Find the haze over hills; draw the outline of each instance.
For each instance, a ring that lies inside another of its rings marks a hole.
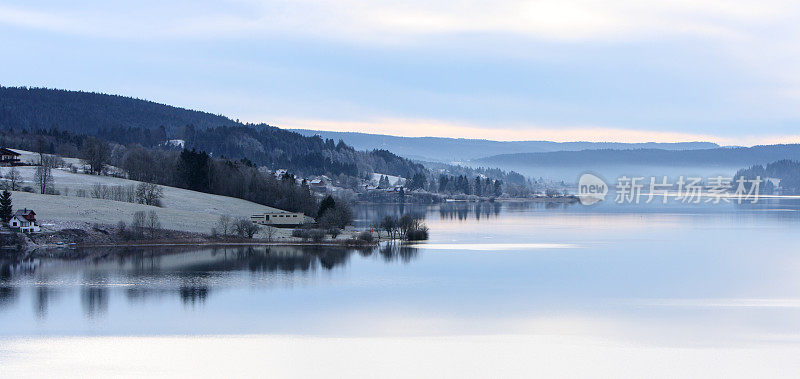
[[[765,164],[783,159],[800,160],[800,144],[782,144],[747,147],[735,147],[687,150],[643,149],[617,150],[609,149],[532,153],[502,154],[474,160],[473,164],[494,166],[506,169],[512,169],[527,175],[536,177],[540,176],[552,178],[572,179],[587,171],[599,173],[610,178],[626,175],[658,176],[699,175],[732,175],[739,169],[759,164]]]
[[[387,135],[350,132],[321,131],[301,129],[290,129],[305,136],[319,135],[323,138],[340,139],[359,150],[386,149],[407,158],[427,161],[448,162],[458,162],[478,159],[500,154],[566,151],[576,151],[588,149],[616,149],[621,150],[644,149],[685,150],[716,148],[720,146],[710,142],[647,143],[585,142],[520,141],[498,141],[479,139],[449,138],[433,137],[404,137]]]
[[[680,166],[703,165],[743,165],[762,164],[782,159],[800,159],[800,144],[783,144],[779,145],[765,145],[749,147],[720,148],[687,150],[641,149],[615,150],[611,149],[530,153],[502,154],[479,159],[475,161],[489,164],[508,165],[538,165],[583,166],[595,164],[616,164],[669,165]]]

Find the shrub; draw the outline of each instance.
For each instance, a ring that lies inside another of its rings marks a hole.
[[[304,228],[297,228],[292,231],[292,236],[297,238],[301,238],[304,240],[308,239],[310,237],[309,230]]]
[[[368,231],[362,231],[364,232],[359,233],[357,237],[358,240],[366,242],[372,242],[374,239],[373,234]]]
[[[310,239],[316,243],[322,242],[323,241],[325,236],[325,232],[323,230],[319,229],[313,229],[309,231],[309,235]]]
[[[427,240],[429,236],[428,235],[428,230],[427,226],[422,225],[413,229],[410,229],[406,232],[405,239],[411,241],[416,241]]]
[[[117,223],[117,230],[118,234],[123,235],[126,233],[127,228],[127,224],[123,221],[122,220]]]
[[[19,233],[4,233],[0,234],[0,247],[5,248],[12,248],[16,250],[21,250],[26,244],[26,239]]]
[[[329,229],[328,230],[328,234],[330,234],[333,239],[336,239],[341,233],[341,229],[337,228],[331,228]]]
[[[258,232],[259,228],[258,226],[248,219],[244,218],[239,218],[234,224],[234,229],[239,237],[246,238],[252,238]]]

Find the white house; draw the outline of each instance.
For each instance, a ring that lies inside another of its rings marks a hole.
[[[266,212],[262,214],[255,214],[250,217],[252,222],[258,225],[283,226],[288,227],[297,226],[309,223],[313,223],[314,219],[298,212],[274,211],[270,212]]]
[[[12,229],[17,229],[24,233],[34,233],[40,231],[40,227],[38,223],[35,218],[36,213],[32,210],[26,209],[21,210],[17,210],[9,221],[9,227]]]

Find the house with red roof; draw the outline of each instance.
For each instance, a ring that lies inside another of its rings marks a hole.
[[[23,209],[21,210],[17,210],[9,221],[9,227],[13,230],[18,230],[24,233],[34,233],[40,231],[40,227],[35,217],[36,213],[30,209]]]

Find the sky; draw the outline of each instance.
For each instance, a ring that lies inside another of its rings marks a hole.
[[[224,1],[74,1],[0,0],[0,85],[31,86],[120,94],[228,116],[233,119],[288,128],[367,132],[407,136],[433,136],[517,140],[642,142],[709,141],[727,145],[800,143],[800,2],[775,0],[758,1],[646,0],[596,1],[579,0],[407,1],[362,0]]]

